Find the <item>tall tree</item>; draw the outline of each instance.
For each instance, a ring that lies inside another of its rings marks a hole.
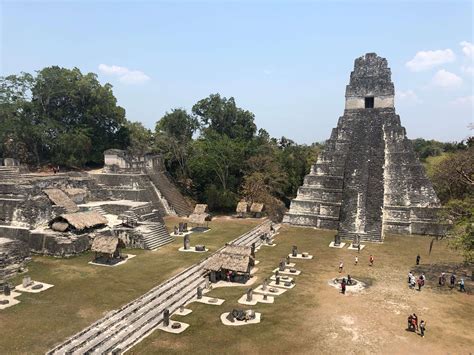
[[[202,99],[193,106],[192,113],[198,117],[203,127],[210,129],[220,134],[224,134],[233,139],[252,139],[256,132],[256,126],[254,122],[254,113],[240,108],[236,106],[235,99],[232,97],[228,99],[217,94],[211,94],[208,98]]]

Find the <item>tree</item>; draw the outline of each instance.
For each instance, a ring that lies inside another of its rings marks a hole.
[[[155,127],[155,149],[163,154],[167,166],[172,175],[179,181],[188,188],[190,184],[188,180],[189,176],[188,161],[190,155],[192,138],[199,126],[197,119],[188,114],[184,109],[174,109],[169,113],[167,112],[157,123]]]
[[[124,138],[120,131],[125,129],[126,122],[124,109],[117,105],[117,101],[113,94],[111,84],[101,85],[97,79],[96,74],[90,73],[83,75],[77,67],[71,70],[54,66],[45,68],[39,71],[31,90],[34,115],[37,121],[46,124],[45,139],[44,143],[49,149],[53,160],[61,159],[59,152],[66,150],[60,145],[68,141],[59,138],[64,134],[69,135],[78,132],[89,137],[92,148],[87,155],[87,162],[101,163],[104,150],[111,147],[124,148],[123,141],[117,141],[117,137]],[[83,154],[79,148],[72,155]]]
[[[432,168],[433,172],[432,181],[435,189],[441,201],[445,203],[452,199],[457,199],[461,200],[472,194],[474,183],[474,146],[466,150],[462,150],[450,155],[449,158],[444,159],[436,166]]]
[[[126,130],[128,131],[129,143],[127,149],[132,155],[137,156],[141,156],[151,151],[153,140],[153,135],[151,131],[143,126],[143,124],[139,122],[129,122],[124,125]]]
[[[237,107],[233,97],[228,99],[217,94],[212,94],[207,98],[203,99],[196,103],[192,108],[192,113],[198,117],[202,126],[220,134],[226,135],[232,139],[252,139],[256,132],[256,126],[254,122],[254,113]]]

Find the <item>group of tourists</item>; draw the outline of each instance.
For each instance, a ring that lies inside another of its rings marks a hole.
[[[425,276],[423,272],[417,279],[414,275],[412,271],[411,270],[408,274],[408,283],[410,288],[414,290],[416,287],[417,285],[418,287],[418,291],[421,291],[421,289],[425,284],[426,277]]]
[[[410,331],[415,332],[419,331],[421,337],[424,337],[425,332],[426,328],[426,323],[423,319],[418,325],[418,319],[417,315],[414,313],[408,316],[408,328],[406,328]]]
[[[446,282],[446,277],[447,279],[446,273],[442,272],[438,278],[438,283],[441,287],[445,286]],[[450,277],[450,286],[451,288],[455,288],[456,284],[456,280],[457,278],[454,272],[453,272]],[[465,283],[464,278],[461,278],[459,282],[459,291],[462,292],[466,292],[465,287]]]
[[[344,268],[344,264],[342,260],[341,260],[339,264],[339,273],[343,273],[342,272]],[[369,260],[369,266],[373,266],[374,262],[374,256],[372,255],[370,255]],[[357,267],[359,259],[357,255],[356,254],[354,261],[354,265],[356,265]]]

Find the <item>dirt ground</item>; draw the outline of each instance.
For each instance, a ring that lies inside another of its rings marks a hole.
[[[245,288],[220,289],[212,290],[210,294],[227,300],[221,307],[193,303],[188,306],[195,311],[188,316],[174,318],[192,325],[182,334],[177,336],[160,332],[155,332],[132,350],[132,354],[171,353],[188,353],[207,354],[211,353],[282,354],[292,353],[311,354],[362,354],[366,353],[389,354],[469,354],[474,352],[474,307],[471,281],[466,282],[469,293],[461,293],[447,286],[440,288],[437,283],[438,270],[450,272],[453,265],[458,266],[460,259],[454,252],[448,249],[445,241],[435,242],[432,253],[428,256],[428,250],[431,239],[426,237],[388,236],[383,244],[369,244],[359,253],[359,263],[356,267],[353,260],[358,251],[329,248],[329,242],[333,240],[334,232],[322,231],[306,228],[285,227],[276,239],[277,246],[272,248],[264,247],[257,253],[259,282],[269,276],[280,260],[290,252],[292,245],[297,245],[300,251],[308,251],[316,257],[312,260],[295,261],[302,274],[296,277],[296,287],[277,297],[274,304],[258,304],[252,307],[239,305],[236,300],[245,292]],[[243,327],[226,327],[219,322],[219,315],[234,308],[253,309],[262,313],[262,320],[260,324]],[[327,284],[332,278],[348,275],[366,282],[367,286],[362,292],[341,294],[340,290]],[[427,285],[420,291],[409,289],[407,282],[408,271],[415,270],[415,260],[418,252],[421,256],[420,270],[426,271]],[[425,338],[406,330],[407,316],[412,313],[426,321],[427,327]],[[341,259],[345,265],[344,273],[338,274],[338,268]],[[374,266],[370,267],[368,261],[371,253],[375,258]],[[458,281],[463,272],[459,267],[457,271]]]

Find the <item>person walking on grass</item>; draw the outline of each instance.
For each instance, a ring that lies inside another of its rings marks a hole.
[[[423,339],[425,333],[426,327],[426,322],[423,320],[421,320],[419,328],[420,330],[420,334]]]
[[[345,294],[346,288],[346,283],[345,278],[344,278],[341,283],[341,290],[342,294],[346,295]]]
[[[419,265],[420,261],[421,258],[419,254],[418,254],[416,258],[416,265]]]
[[[373,255],[370,255],[369,260],[369,266],[373,266],[374,260],[374,259]]]
[[[343,273],[342,272],[344,266],[343,261],[340,261],[339,268],[339,273]]]
[[[356,254],[355,258],[354,265],[358,265],[358,257]]]
[[[455,286],[456,277],[454,273],[452,273],[452,275],[450,277],[450,284],[451,288],[454,288]]]
[[[464,278],[461,278],[459,284],[460,288],[459,291],[462,292],[466,292],[465,289],[465,285]]]
[[[416,314],[414,312],[412,318],[415,331],[418,331],[418,318]]]

